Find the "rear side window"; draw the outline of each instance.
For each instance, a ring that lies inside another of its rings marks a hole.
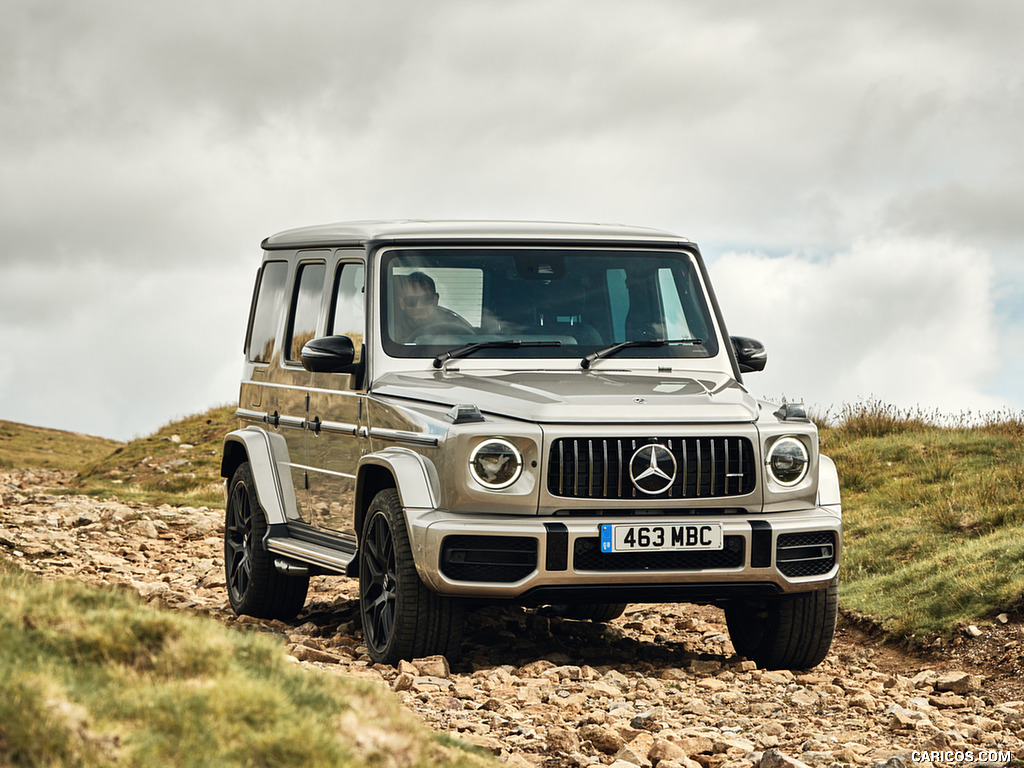
[[[362,264],[352,263],[341,263],[336,274],[332,310],[330,314],[330,323],[327,330],[328,335],[345,335],[352,339],[356,354],[355,361],[361,360],[361,350],[364,340],[365,311],[364,292],[364,268]]]
[[[302,347],[316,336],[317,324],[320,312],[326,268],[324,263],[303,263],[299,267],[295,284],[287,338],[288,361],[300,361]]]
[[[248,344],[248,359],[253,362],[262,363],[269,363],[273,353],[284,300],[288,266],[285,261],[271,261],[264,264],[259,279]]]

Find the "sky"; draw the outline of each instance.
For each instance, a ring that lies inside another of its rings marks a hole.
[[[1024,56],[1019,55],[1024,4],[1011,0],[974,3],[937,0],[772,3],[659,0],[433,0],[326,1],[186,0],[169,5],[107,0],[0,0],[0,382],[0,418],[124,440],[148,434],[173,420],[236,400],[247,311],[263,238],[286,228],[344,220],[402,218],[534,219],[635,224],[683,234],[700,244],[731,333],[759,338],[768,347],[768,367],[744,382],[755,395],[804,401],[822,412],[869,400],[954,414],[1024,409]]]

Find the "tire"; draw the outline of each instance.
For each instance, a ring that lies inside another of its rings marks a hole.
[[[725,615],[731,641],[737,653],[755,662],[764,669],[808,669],[820,663],[828,653],[834,636],[838,607],[838,587],[834,583],[824,590],[787,596],[774,600],[758,603],[735,601],[725,606]]]
[[[372,501],[365,517],[359,549],[359,605],[365,641],[370,655],[375,662],[393,665],[400,661],[441,654],[453,662],[460,654],[466,604],[460,599],[438,595],[428,588],[419,577],[414,562],[404,515],[397,490],[390,488],[379,492]]]
[[[616,619],[624,613],[628,603],[574,603],[572,604],[559,604],[550,606],[552,612],[557,616],[568,619],[583,620],[590,620],[596,623],[603,623]]]
[[[262,545],[268,526],[265,513],[259,505],[250,465],[246,462],[240,465],[233,475],[228,487],[225,521],[224,544],[225,575],[230,604],[236,614],[270,619],[291,620],[300,612],[305,602],[309,581],[309,576],[286,576],[276,571],[272,555]]]

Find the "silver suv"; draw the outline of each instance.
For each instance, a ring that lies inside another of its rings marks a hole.
[[[742,385],[742,374],[764,368],[765,349],[753,339],[729,336],[696,244],[670,233],[633,227],[550,223],[397,221],[345,223],[286,231],[266,239],[251,306],[238,411],[241,427],[225,438],[222,470],[227,482],[225,565],[231,606],[238,614],[291,619],[302,609],[311,573],[357,576],[365,641],[372,659],[384,663],[431,654],[458,655],[465,606],[482,601],[544,606],[563,617],[606,621],[619,616],[629,602],[704,602],[723,606],[735,650],[765,667],[807,668],[821,661],[832,644],[837,609],[836,580],[842,543],[839,485],[833,462],[818,453],[818,433],[799,405],[774,405],[754,399]]]

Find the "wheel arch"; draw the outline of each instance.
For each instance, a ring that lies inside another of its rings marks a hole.
[[[833,460],[827,456],[820,454],[819,459],[818,492],[818,505],[823,506],[834,506],[839,510],[841,503],[839,478],[837,469]]]
[[[409,508],[432,509],[436,507],[436,495],[432,486],[430,473],[423,457],[409,450],[393,447],[362,457],[358,466],[355,503],[355,531],[361,536],[365,516],[374,497],[384,489],[393,488],[397,491],[408,524],[408,512]]]
[[[273,437],[264,430],[254,427],[248,427],[230,433],[225,437],[221,465],[221,474],[228,483],[240,465],[246,462],[250,464],[259,503],[270,525],[285,523],[287,519],[286,504],[274,452]]]

